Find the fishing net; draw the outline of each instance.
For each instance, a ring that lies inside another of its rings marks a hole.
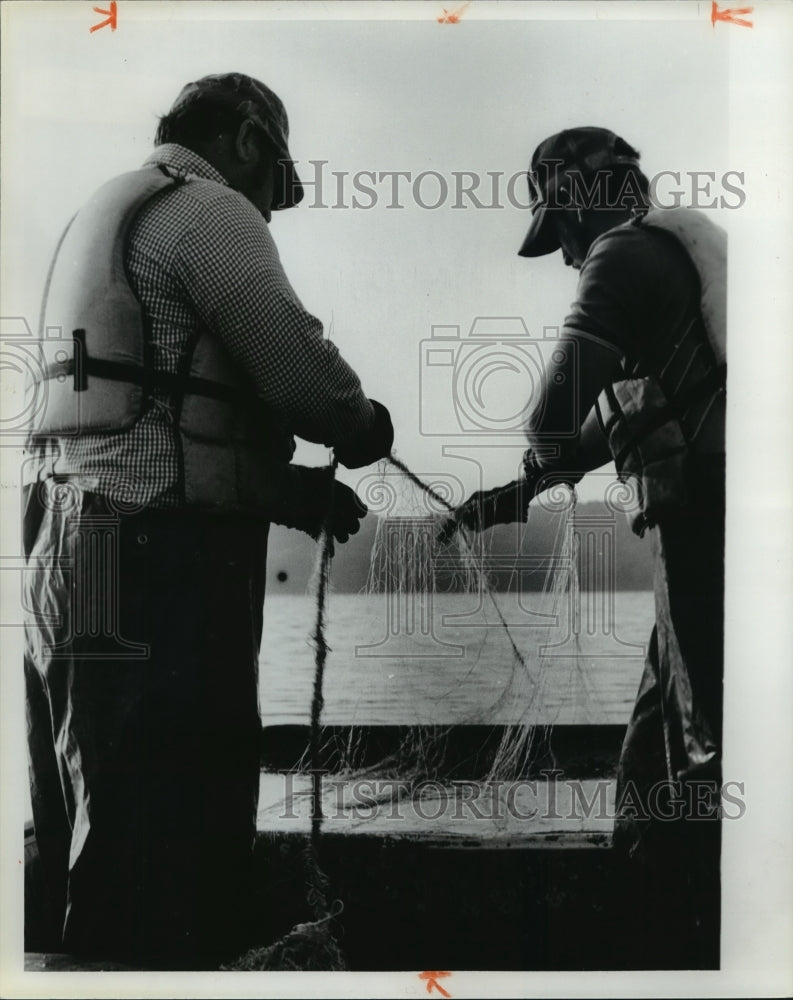
[[[478,761],[480,772],[466,775],[479,781],[484,788],[497,780],[512,780],[528,775],[538,760],[548,761],[553,713],[547,698],[549,677],[567,671],[566,686],[580,682],[577,657],[548,654],[552,629],[564,615],[563,603],[574,601],[577,584],[574,523],[575,493],[561,486],[552,491],[549,501],[559,517],[553,550],[544,561],[542,586],[537,590],[530,644],[508,624],[489,574],[489,534],[472,535],[461,528],[442,544],[439,531],[455,505],[445,483],[424,482],[394,456],[381,467],[367,502],[378,492],[389,500],[378,520],[364,595],[383,598],[387,635],[381,644],[389,658],[430,656],[438,639],[435,629],[443,604],[440,595],[472,595],[472,606],[488,631],[487,653],[465,658],[454,685],[458,691],[478,684],[482,696],[465,698],[466,705],[451,724],[412,724],[387,754],[372,762],[362,727],[349,726],[342,735],[322,726],[324,671],[329,650],[325,634],[331,558],[327,536],[323,534],[315,581],[316,604],[315,659],[309,745],[297,768],[311,774],[309,789],[295,794],[311,798],[311,824],[304,861],[307,897],[314,919],[299,924],[273,944],[250,951],[228,969],[338,970],[346,967],[337,935],[341,901],[331,901],[330,886],[319,864],[324,796],[322,762],[332,756],[335,774],[352,780],[368,776],[392,779],[370,801],[387,808],[395,798],[410,797],[429,780],[449,779],[449,741],[459,725],[489,725],[497,736],[490,754]],[[499,666],[499,679],[487,676],[495,660]],[[558,680],[556,698],[560,705],[572,692],[560,697]],[[336,791],[335,804],[346,804]]]
[[[252,948],[232,964],[223,967],[224,971],[344,971],[346,964],[338,941],[330,926],[337,913],[332,913],[315,921],[299,923],[288,933],[269,946]]]
[[[553,499],[559,514],[554,553],[546,561],[543,584],[536,593],[536,616],[548,624],[532,630],[530,643],[508,624],[489,574],[488,534],[474,535],[460,528],[445,544],[439,541],[440,529],[452,508],[442,485],[421,482],[397,459],[380,472],[391,493],[388,515],[379,517],[365,591],[367,595],[383,595],[388,651],[393,658],[421,656],[438,636],[433,630],[445,608],[436,596],[470,594],[489,635],[486,649],[466,657],[456,680],[460,703],[476,703],[456,713],[454,725],[411,725],[391,754],[362,769],[366,748],[354,735],[355,727],[335,740],[335,771],[357,778],[365,774],[401,778],[397,793],[407,795],[405,779],[416,784],[448,776],[448,740],[458,726],[490,725],[503,719],[499,741],[485,770],[475,776],[484,783],[526,776],[539,753],[547,754],[549,729],[545,695],[549,676],[576,668],[576,657],[544,656],[552,628],[565,614],[577,587],[574,524],[575,494],[559,487]],[[496,683],[483,682],[495,659],[499,661],[500,677]],[[481,689],[475,699],[463,692]]]

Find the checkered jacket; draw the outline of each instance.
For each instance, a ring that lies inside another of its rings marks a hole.
[[[211,183],[183,184],[152,200],[139,214],[130,231],[126,257],[128,279],[149,321],[155,370],[175,374],[189,342],[200,326],[219,339],[226,351],[250,379],[255,390],[288,433],[331,447],[368,431],[375,416],[357,377],[330,341],[324,338],[322,323],[305,310],[285,274],[265,220],[246,198],[229,187],[221,174],[197,154],[175,143],[158,146],[145,165],[164,165]],[[124,503],[157,507],[179,506],[177,449],[173,423],[174,400],[166,393],[154,392],[140,418],[129,431],[48,439],[33,448],[27,465],[26,481],[64,474],[85,489],[107,496],[123,494]]]

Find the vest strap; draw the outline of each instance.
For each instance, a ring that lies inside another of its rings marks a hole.
[[[157,371],[148,372],[141,366],[87,357],[83,349],[81,357],[51,364],[45,368],[45,380],[72,376],[75,391],[84,391],[87,387],[87,377],[91,376],[138,385],[150,385],[153,389],[165,392],[198,395],[222,401],[232,402],[240,396],[239,389],[226,384],[195,376],[183,377],[179,374]]]
[[[613,457],[618,470],[629,453],[670,419],[675,419],[679,422],[684,411],[690,406],[698,402],[714,392],[724,388],[726,384],[726,365],[713,369],[699,382],[687,391],[675,397],[674,402],[658,410],[634,437]],[[607,386],[609,402],[613,412],[619,407],[612,386]],[[608,431],[611,425],[603,426],[598,406],[599,419],[604,430]]]

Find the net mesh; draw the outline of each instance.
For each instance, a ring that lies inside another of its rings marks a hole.
[[[478,685],[483,697],[465,699],[472,707],[455,724],[491,724],[494,719],[512,718],[516,724],[501,726],[495,749],[475,776],[485,793],[493,782],[515,780],[530,773],[537,759],[547,759],[552,723],[545,700],[548,677],[568,667],[568,685],[582,680],[574,675],[578,659],[546,655],[552,627],[564,613],[563,603],[574,600],[577,586],[574,522],[575,492],[559,487],[556,502],[560,514],[552,558],[547,561],[542,588],[536,592],[537,614],[546,627],[532,630],[531,645],[517,639],[504,614],[488,572],[489,546],[487,534],[473,536],[461,528],[441,545],[439,534],[453,507],[444,484],[425,483],[395,457],[381,468],[375,487],[389,496],[377,525],[365,589],[366,596],[381,595],[386,604],[391,656],[412,655],[432,634],[437,615],[436,594],[472,594],[481,613],[493,627],[487,658],[476,654],[459,679],[459,685]],[[346,967],[333,925],[342,905],[330,902],[329,884],[319,865],[323,794],[320,759],[331,753],[335,762],[335,775],[351,779],[375,776],[384,780],[369,800],[376,808],[413,794],[424,782],[448,779],[449,741],[455,725],[412,725],[391,751],[372,764],[366,743],[366,727],[350,725],[343,734],[322,727],[320,716],[323,704],[322,682],[328,648],[324,634],[331,551],[324,536],[316,575],[317,614],[314,641],[316,651],[311,742],[297,768],[312,772],[310,789],[295,794],[311,797],[311,834],[307,840],[305,871],[308,902],[315,919],[298,925],[273,944],[249,951],[228,969],[338,970]],[[499,691],[480,678],[494,657],[509,663]],[[345,806],[336,789],[335,804]]]
[[[544,655],[553,623],[558,622],[568,601],[574,600],[577,584],[574,527],[575,493],[565,489],[556,498],[560,513],[553,558],[548,562],[542,587],[536,594],[537,611],[549,622],[545,629],[533,630],[530,647],[516,638],[518,630],[510,629],[488,572],[488,534],[474,535],[461,528],[444,545],[439,542],[440,530],[452,509],[445,493],[435,485],[423,483],[398,461],[391,464],[402,476],[388,475],[394,498],[387,515],[379,519],[372,551],[366,594],[382,594],[393,604],[386,619],[406,633],[405,646],[408,652],[414,635],[427,635],[435,616],[431,595],[445,592],[472,594],[489,613],[497,638],[490,643],[501,647],[501,658],[511,663],[501,690],[489,700],[480,700],[457,725],[486,725],[499,718],[513,718],[516,724],[505,726],[488,771],[476,776],[485,783],[498,779],[511,780],[528,774],[538,753],[547,751],[550,724],[539,722],[549,672],[569,670],[571,663],[562,658]],[[389,775],[420,780],[443,777],[450,726],[411,729],[391,758],[369,767],[368,773],[378,773],[387,765]],[[480,652],[460,682],[473,685],[487,668]],[[345,754],[342,769],[357,774],[354,752]],[[354,742],[347,749],[362,748]]]

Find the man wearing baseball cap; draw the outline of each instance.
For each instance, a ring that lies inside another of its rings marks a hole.
[[[294,436],[333,448],[340,463],[355,469],[389,454],[394,436],[387,409],[364,394],[359,379],[297,296],[282,267],[269,227],[272,213],[297,205],[304,194],[289,150],[287,113],[275,92],[247,75],[227,72],[188,83],[158,126],[155,149],[142,168],[107,182],[76,215],[59,242],[44,296],[41,327],[62,335],[44,343],[41,376],[30,388],[42,402],[30,434],[24,530],[28,566],[26,674],[31,782],[36,840],[56,938],[48,949],[166,969],[211,967],[242,952],[248,943],[261,733],[257,689],[268,528],[272,520],[317,536],[324,525],[340,543],[357,531],[366,508],[326,470],[293,466]]]
[[[507,486],[473,495],[445,528],[446,537],[457,526],[481,531],[495,524],[526,520],[530,499],[556,481],[575,485],[585,473],[614,460],[619,477],[635,491],[634,531],[654,536],[656,619],[644,673],[619,760],[614,846],[629,862],[626,878],[626,963],[632,967],[717,967],[719,934],[719,802],[721,773],[724,553],[724,440],[726,400],[726,234],[702,213],[683,208],[660,211],[651,207],[637,149],[608,129],[582,126],[546,138],[535,150],[528,172],[532,219],[518,254],[529,259],[561,250],[565,263],[580,271],[577,293],[526,428],[530,447],[524,457],[524,476]],[[577,415],[578,433],[570,437],[571,414]]]

